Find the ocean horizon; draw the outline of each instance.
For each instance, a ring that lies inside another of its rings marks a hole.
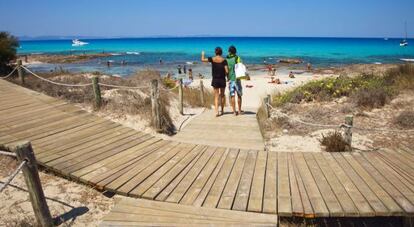
[[[277,63],[278,60],[285,58],[298,58],[317,67],[327,67],[361,63],[368,64],[401,63],[414,60],[414,39],[408,39],[410,45],[405,47],[399,47],[400,38],[348,38],[286,37],[160,37],[156,38],[138,38],[80,39],[88,44],[83,46],[73,47],[71,39],[39,40],[22,40],[17,54],[75,54],[110,53],[111,56],[79,64],[64,65],[76,71],[108,71],[102,67],[103,62],[110,61],[117,62],[126,61],[129,66],[118,69],[111,69],[114,74],[127,75],[139,68],[146,67],[158,67],[160,58],[163,63],[173,69],[177,65],[195,62],[199,62],[201,51],[205,51],[208,56],[213,56],[214,48],[218,46],[222,47],[225,54],[229,45],[236,45],[239,54],[246,64]]]

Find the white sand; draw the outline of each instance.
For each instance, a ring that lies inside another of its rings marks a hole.
[[[268,83],[271,81],[271,77],[266,72],[262,71],[257,71],[251,72],[251,80],[242,80],[243,92],[243,108],[250,109],[257,109],[261,104],[262,100],[266,95],[271,94],[282,92],[300,85],[308,81],[322,78],[331,76],[334,74],[318,74],[310,73],[306,72],[301,74],[295,74],[295,78],[289,78],[287,70],[282,70],[276,74],[276,78],[280,80],[282,84]],[[211,79],[203,79],[204,86],[208,89],[212,90],[211,83]],[[195,79],[193,83],[189,86],[199,86],[200,79]],[[228,88],[226,88],[226,98],[228,95]],[[254,86],[250,88],[246,87],[248,85]]]

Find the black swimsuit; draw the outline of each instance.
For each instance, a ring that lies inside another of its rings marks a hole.
[[[213,59],[212,57],[208,58],[208,61],[212,63],[212,81],[211,86],[213,86],[215,88],[225,88],[226,86],[226,77],[225,66],[227,66],[227,62],[225,59],[223,62],[219,63],[214,62]]]

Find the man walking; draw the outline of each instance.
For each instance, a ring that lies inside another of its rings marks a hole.
[[[230,46],[228,50],[229,54],[227,57],[228,70],[228,74],[227,78],[229,82],[229,86],[230,100],[232,109],[235,116],[242,113],[243,112],[241,106],[242,108],[242,87],[241,80],[236,78],[235,67],[236,64],[242,62],[239,56],[237,56],[237,51],[235,46]],[[238,111],[237,113],[235,103],[236,102],[235,97],[237,93]]]

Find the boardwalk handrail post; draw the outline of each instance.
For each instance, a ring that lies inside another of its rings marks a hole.
[[[201,78],[200,83],[200,96],[201,106],[205,107],[203,106],[205,106],[204,88],[203,81]]]
[[[270,110],[268,105],[270,105],[270,101],[269,98],[270,100],[269,96],[266,96],[263,100],[263,105],[265,106],[263,106],[266,116],[266,118],[270,118]]]
[[[155,79],[151,81],[151,98],[152,122],[157,131],[161,131],[161,127],[160,108],[159,97],[160,97],[158,84],[158,80]]]
[[[53,220],[48,206],[46,200],[39,177],[37,164],[32,147],[30,142],[25,142],[19,144],[15,146],[15,152],[17,156],[17,160],[21,162],[26,160],[26,164],[23,166],[22,170],[32,205],[36,218],[36,219],[40,226],[46,227],[47,226],[53,226]]]
[[[352,132],[353,120],[353,116],[351,115],[347,115],[345,118],[345,128],[344,139],[345,141],[348,145],[347,150],[350,151],[352,150]]]
[[[93,76],[95,77],[92,77],[92,82],[94,94],[95,100],[95,104],[97,109],[99,109],[101,107],[102,101],[100,88],[99,83],[99,78],[97,76]]]
[[[18,76],[20,80],[22,85],[26,84],[25,83],[24,73],[22,69],[22,61],[21,59],[17,59],[17,66],[16,66],[17,68]]]
[[[179,91],[179,110],[181,115],[185,114],[184,113],[183,102],[183,81],[181,77],[179,80],[178,93]]]

